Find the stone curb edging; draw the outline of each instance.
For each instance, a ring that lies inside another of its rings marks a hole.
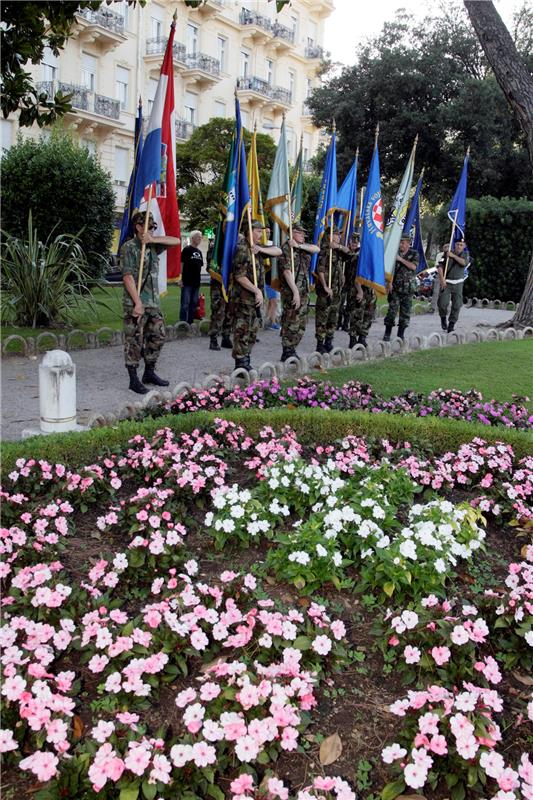
[[[303,376],[314,369],[328,369],[335,366],[343,366],[386,358],[399,354],[474,342],[517,340],[533,337],[533,327],[527,327],[521,330],[510,328],[503,330],[492,328],[485,330],[474,330],[463,333],[455,331],[451,333],[434,332],[426,336],[417,335],[403,341],[397,337],[389,342],[378,341],[366,348],[360,344],[355,345],[352,349],[336,347],[331,353],[321,354],[315,351],[299,359],[292,357],[283,362],[265,362],[259,369],[248,372],[241,367],[228,375],[209,374],[202,382],[194,386],[185,382],[178,383],[173,390],[164,392],[152,391],[142,400],[129,402],[115,413],[105,414],[101,413],[91,416],[88,423],[89,427],[101,427],[114,424],[119,421],[134,418],[143,410],[170,402],[180,396],[192,394],[193,389],[206,389],[217,384],[229,389],[238,386],[247,386],[256,381],[276,377],[281,380]]]
[[[68,352],[76,350],[93,349],[122,345],[124,341],[123,331],[104,326],[95,331],[89,332],[78,329],[74,329],[66,333],[43,332],[35,337],[26,338],[17,334],[12,334],[2,339],[2,349],[1,353],[2,357],[19,356],[29,357],[37,356],[46,350],[41,348],[42,343],[50,340],[52,346],[46,349],[60,349]],[[190,325],[185,322],[178,322],[173,325],[166,326],[167,341],[173,341],[184,338],[207,336],[209,328],[209,321],[205,319],[196,324]],[[500,310],[516,311],[517,305],[512,301],[493,300],[472,298],[464,304],[466,308],[477,307]],[[421,298],[416,301],[413,306],[414,315],[429,313],[431,305],[429,300]],[[385,304],[376,310],[376,319],[383,318],[387,312],[389,306]],[[20,352],[9,352],[8,347],[15,343],[20,344]]]

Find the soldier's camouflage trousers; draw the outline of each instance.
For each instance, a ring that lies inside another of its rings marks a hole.
[[[463,283],[457,284],[447,284],[446,288],[439,293],[438,304],[438,310],[441,317],[446,317],[449,304],[451,299],[451,309],[448,323],[453,326],[458,320],[460,311],[463,305]]]
[[[393,328],[396,317],[399,311],[399,318],[398,323],[405,328],[409,325],[410,320],[413,297],[412,293],[400,293],[392,290],[388,296],[388,302],[389,308],[384,320],[385,326]]]
[[[240,303],[236,306],[233,321],[233,349],[232,354],[234,359],[244,358],[250,355],[259,327],[260,321],[256,313],[256,307],[253,305],[247,305]]]
[[[375,292],[366,285],[363,289],[363,297],[361,301],[357,301],[357,294],[355,288],[351,288],[348,297],[348,306],[350,313],[350,326],[349,328],[351,337],[367,336],[371,327],[374,318],[377,302],[377,298]]]
[[[298,346],[305,332],[307,320],[309,299],[308,294],[300,293],[300,297],[301,305],[297,311],[292,305],[292,292],[286,293],[282,292],[281,296],[282,302],[281,329],[282,346],[285,348]]]
[[[137,366],[143,356],[146,365],[155,366],[166,337],[165,322],[159,309],[145,309],[144,315],[140,319],[130,314],[124,314],[124,350],[126,366]]]
[[[232,324],[230,304],[225,301],[222,292],[220,284],[217,281],[216,284],[211,284],[210,290],[211,304],[211,313],[210,326],[208,334],[210,337],[227,336],[231,336]]]
[[[322,340],[329,338],[333,338],[336,330],[340,303],[340,294],[334,293],[330,302],[328,305],[328,297],[324,294],[317,294],[315,313],[315,322],[316,338]]]

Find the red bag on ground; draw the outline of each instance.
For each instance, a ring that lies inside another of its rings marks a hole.
[[[200,320],[204,319],[205,315],[205,297],[201,294],[199,295],[198,304],[194,315],[194,319],[198,319]]]

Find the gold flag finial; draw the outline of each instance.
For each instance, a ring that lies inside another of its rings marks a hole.
[[[178,13],[177,6],[176,8],[173,15],[172,20],[173,18],[173,23],[176,24],[178,15]]]

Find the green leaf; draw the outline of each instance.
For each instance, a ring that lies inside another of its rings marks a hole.
[[[301,590],[305,587],[306,583],[305,579],[300,576],[296,578],[293,581],[294,586],[299,590]]]
[[[151,784],[146,780],[143,780],[142,785],[142,791],[143,795],[146,800],[154,800],[157,793],[157,786],[155,783]]]
[[[223,791],[217,786],[212,784],[207,787],[207,794],[212,797],[216,800],[225,800],[225,796]]]
[[[271,759],[267,751],[263,751],[261,752],[260,752],[256,759],[257,762],[263,765],[265,765],[269,763]]]
[[[403,778],[399,778],[393,782],[386,785],[382,791],[381,800],[393,800],[400,794],[404,791],[406,785]]]
[[[132,784],[121,789],[119,797],[119,800],[137,800],[139,793],[139,784]]]
[[[383,590],[388,597],[391,597],[395,590],[395,586],[392,582],[388,582],[383,585]]]
[[[293,647],[301,651],[305,651],[310,649],[311,645],[311,641],[310,637],[303,635],[296,637],[293,643]]]
[[[451,800],[464,800],[466,793],[465,788],[463,782],[455,784],[451,791]]]

